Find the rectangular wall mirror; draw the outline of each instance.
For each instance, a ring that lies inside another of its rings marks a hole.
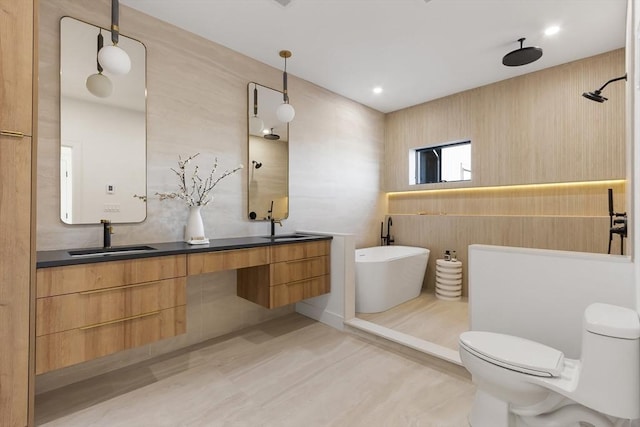
[[[276,116],[276,109],[284,101],[282,92],[251,82],[248,86],[248,158],[247,166],[248,176],[248,218],[254,220],[285,219],[289,213],[289,202],[288,169],[289,161],[288,150],[289,134],[288,124],[279,121]]]
[[[142,222],[146,217],[146,48],[140,41],[120,35],[118,46],[127,52],[131,60],[131,69],[126,75],[113,75],[105,71],[99,73],[97,59],[98,35],[102,34],[105,46],[112,44],[110,31],[70,17],[62,17],[60,22],[60,212],[62,221],[68,224],[99,224],[101,219],[108,219],[115,223],[129,223]],[[87,79],[94,74],[101,74],[97,85],[87,84]]]

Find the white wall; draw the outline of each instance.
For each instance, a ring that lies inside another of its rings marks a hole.
[[[630,123],[627,128],[631,134],[629,138],[631,148],[628,156],[632,163],[629,168],[630,182],[628,189],[631,199],[629,205],[633,207],[633,213],[630,217],[630,238],[634,239],[634,248],[640,248],[640,199],[634,190],[640,186],[640,119],[636,116],[640,109],[640,0],[629,0],[628,12],[629,16],[628,20],[627,55],[628,88],[627,93],[629,110],[628,115]],[[640,312],[640,262],[638,262],[638,250],[636,249],[634,257],[636,292],[636,307]]]
[[[634,309],[634,266],[628,257],[611,255],[549,250],[481,245],[470,245],[469,250],[469,316],[471,329],[497,332],[527,338],[563,351],[567,357],[579,359],[584,309],[591,303],[602,302]]]

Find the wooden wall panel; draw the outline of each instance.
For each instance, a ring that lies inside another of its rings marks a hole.
[[[391,113],[386,116],[385,155],[385,187],[387,191],[398,191],[461,186],[454,183],[408,186],[408,154],[410,149],[457,140],[471,139],[473,181],[463,186],[483,186],[618,179],[625,179],[625,85],[621,83],[609,85],[606,90],[609,101],[601,104],[582,98],[581,93],[594,90],[610,79],[624,74],[624,48],[614,51],[506,80]]]
[[[435,260],[443,257],[444,250],[455,250],[459,259],[463,264],[463,295],[468,295],[468,246],[472,244],[483,244],[600,253],[607,252],[609,217],[582,217],[508,216],[411,215],[394,215],[392,228],[396,245],[404,245],[430,248],[430,255],[424,285],[429,289],[435,289]],[[611,253],[620,254],[619,239],[616,235]]]
[[[625,181],[617,180],[578,184],[543,186],[501,187],[443,190],[427,192],[413,192],[393,193],[389,195],[389,215],[400,214],[447,215],[510,215],[563,216],[608,216],[608,188],[612,188],[614,193],[614,211],[623,213],[626,209],[626,196]]]

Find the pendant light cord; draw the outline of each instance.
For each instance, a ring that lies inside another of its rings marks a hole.
[[[118,44],[119,38],[119,0],[112,0],[111,34],[111,39],[115,47]]]

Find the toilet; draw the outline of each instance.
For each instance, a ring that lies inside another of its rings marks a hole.
[[[515,336],[483,331],[470,331],[460,334],[459,351],[463,365],[472,375],[477,391],[469,418],[470,427],[534,427],[539,426],[576,427],[585,425],[597,427],[617,427],[633,425],[628,421],[640,418],[640,319],[637,312],[630,309],[602,303],[588,305],[584,312],[580,360],[566,358],[561,351],[536,342]]]

